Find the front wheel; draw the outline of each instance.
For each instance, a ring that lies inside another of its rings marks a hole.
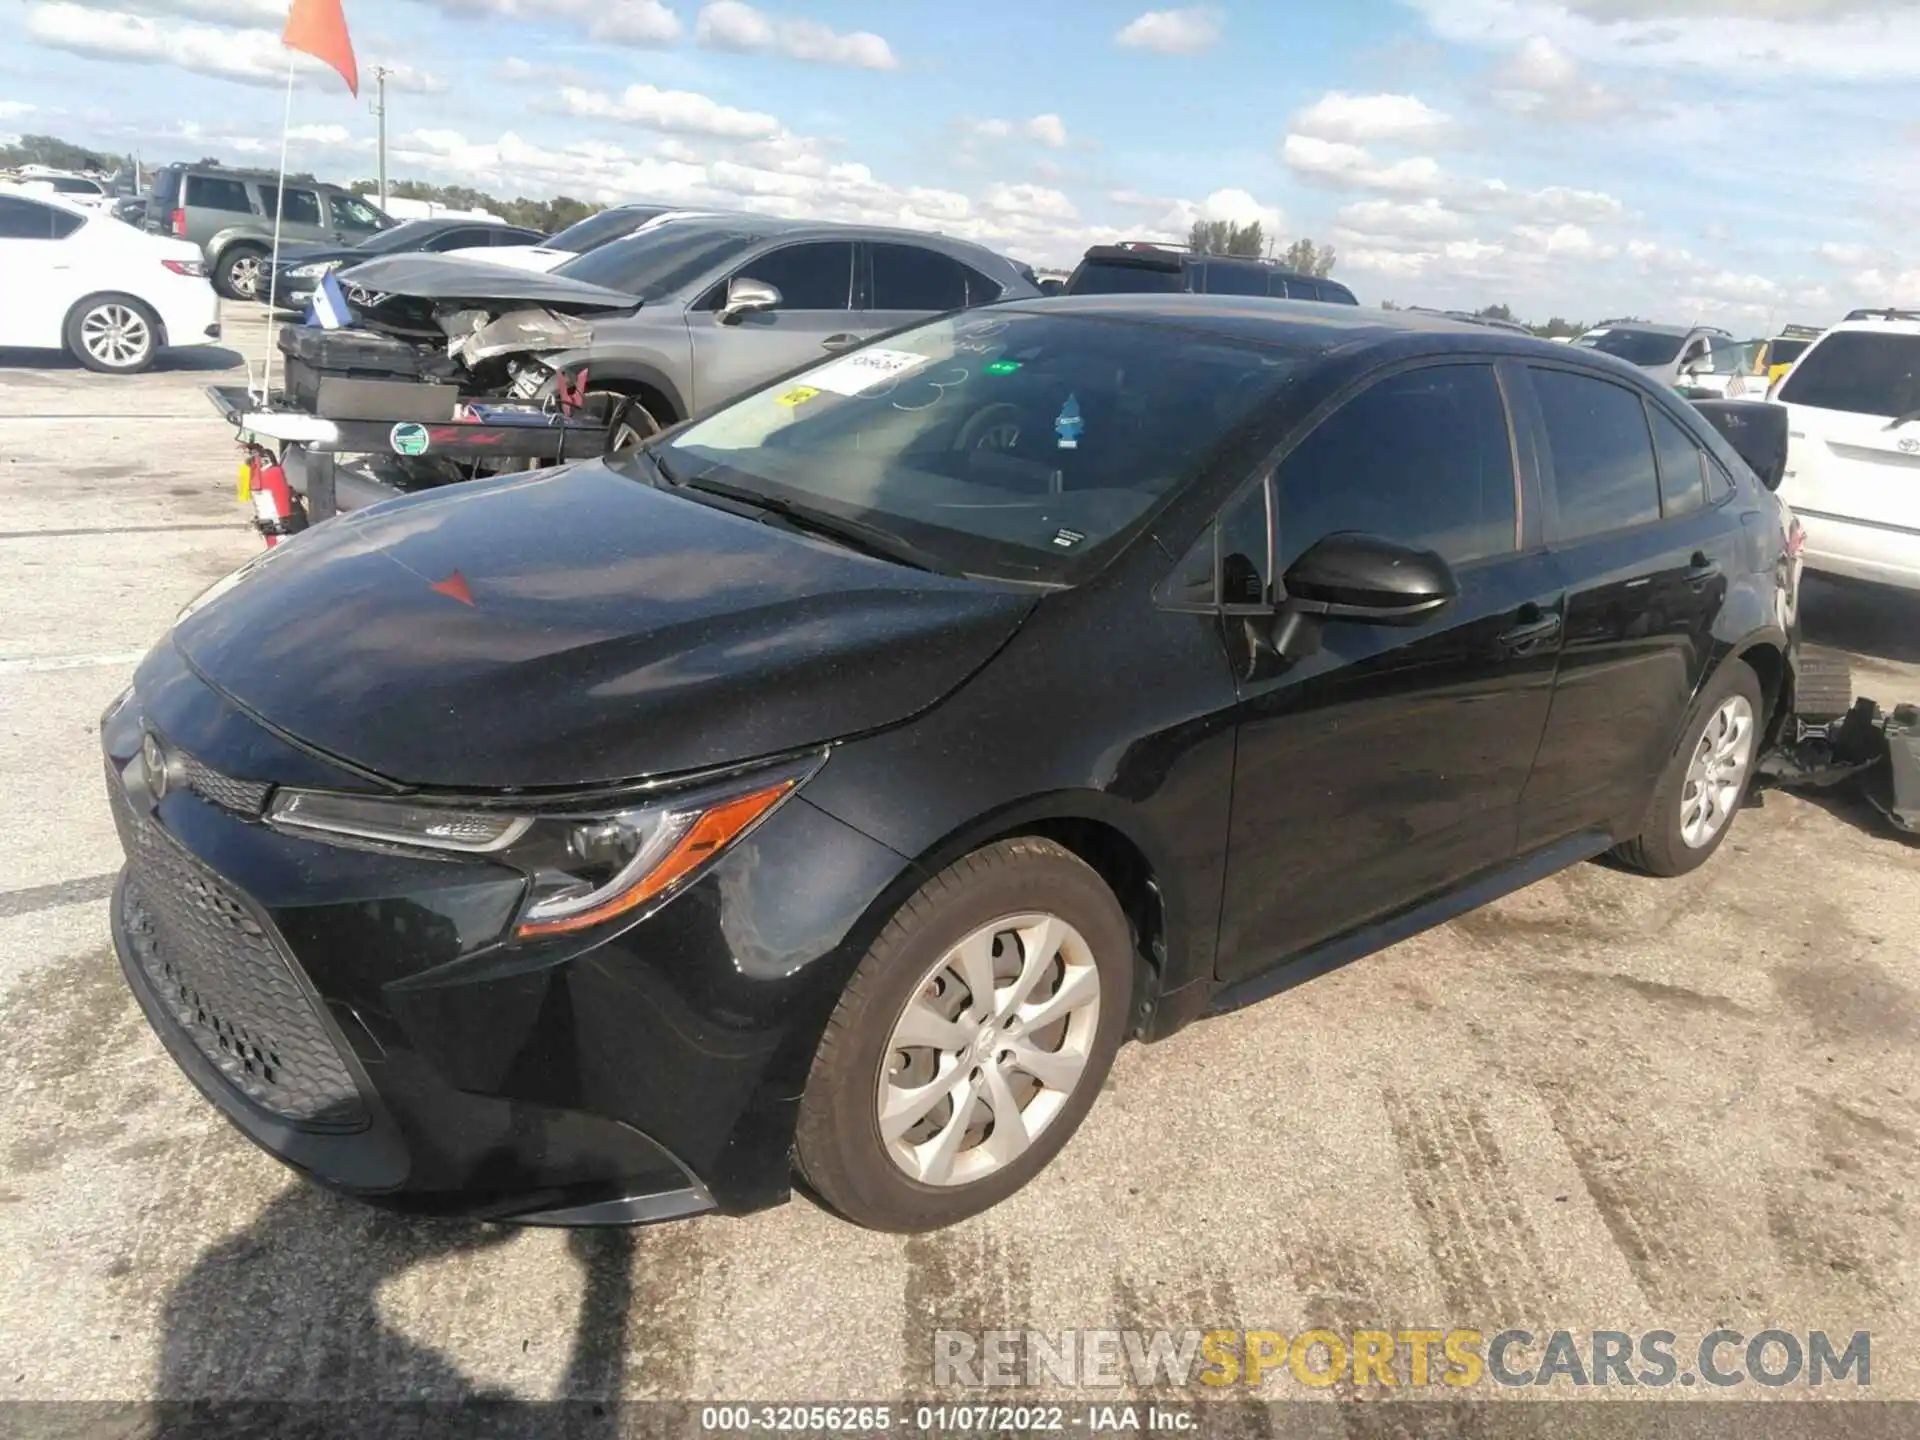
[[[1677,876],[1701,866],[1723,842],[1744,799],[1755,768],[1764,727],[1764,703],[1757,674],[1743,662],[1729,660],[1708,683],[1690,711],[1681,742],[1670,759],[1655,792],[1641,834],[1613,852],[1622,862],[1653,876]]]
[[[109,294],[92,297],[80,303],[69,313],[63,333],[68,350],[87,368],[102,373],[131,374],[148,369],[159,351],[160,323],[151,308],[129,296]]]
[[[840,1215],[874,1229],[914,1233],[956,1223],[1005,1199],[1036,1175],[1066,1143],[1093,1104],[1123,1037],[1135,979],[1131,928],[1111,890],[1091,867],[1054,842],[1029,837],[998,842],[962,859],[929,881],[896,914],[860,964],[829,1023],[803,1094],[795,1151],[804,1179]]]

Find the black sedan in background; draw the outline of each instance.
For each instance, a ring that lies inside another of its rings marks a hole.
[[[500,247],[539,244],[544,237],[536,230],[468,217],[440,217],[405,221],[352,245],[282,244],[273,282],[274,303],[278,308],[299,309],[308,304],[324,275],[375,257],[421,252],[438,253],[473,247]],[[258,297],[265,301],[267,293],[263,289]]]
[[[345,515],[265,554],[188,607],[102,722],[108,789],[127,857],[111,914],[125,977],[178,1064],[244,1134],[318,1182],[397,1208],[558,1224],[619,1223],[777,1203],[795,1180],[857,1223],[909,1232],[955,1222],[1013,1193],[1054,1157],[1094,1102],[1117,1048],[1266,995],[1604,851],[1657,876],[1692,870],[1723,843],[1766,737],[1791,706],[1795,658],[1791,521],[1746,463],[1697,413],[1620,361],[1440,318],[1279,301],[1135,296],[1030,301],[948,317],[823,361],[617,459],[469,483]]]

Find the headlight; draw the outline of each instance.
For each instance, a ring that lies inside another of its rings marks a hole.
[[[323,276],[341,267],[346,262],[338,260],[317,262],[294,267],[288,273],[291,278],[315,278]]]
[[[821,755],[799,764],[760,770],[725,782],[619,806],[560,813],[512,813],[418,801],[403,801],[296,790],[278,791],[267,818],[276,828],[349,844],[368,843],[484,855],[524,871],[530,879],[528,897],[514,929],[514,938],[537,938],[583,930],[631,912],[704,868],[770,813],[820,766]]]

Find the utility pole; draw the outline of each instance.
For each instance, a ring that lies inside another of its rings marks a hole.
[[[375,66],[375,73],[377,97],[373,108],[377,119],[378,192],[380,208],[385,211],[388,201],[385,83],[390,71],[386,66]]]

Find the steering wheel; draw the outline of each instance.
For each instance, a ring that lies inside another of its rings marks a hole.
[[[985,406],[968,419],[957,434],[952,447],[955,451],[1010,451],[1016,447],[1021,437],[1023,417],[1019,407],[1009,402],[997,402]]]

